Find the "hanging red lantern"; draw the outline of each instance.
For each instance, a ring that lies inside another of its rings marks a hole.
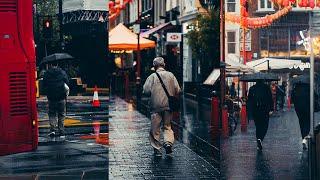
[[[289,0],[283,0],[282,5],[285,7],[289,6],[289,2],[290,4]]]
[[[313,0],[309,0],[309,7],[313,9],[315,6],[315,1]]]
[[[108,5],[110,10],[111,9],[114,7],[114,2],[113,1],[109,1]]]
[[[320,0],[317,0],[316,2],[316,6],[319,7],[320,7]]]
[[[303,6],[301,7],[307,7],[308,5],[308,0],[302,0],[302,4]]]

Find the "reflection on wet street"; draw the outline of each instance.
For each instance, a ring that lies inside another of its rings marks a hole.
[[[247,133],[236,132],[236,135],[223,140],[221,144],[222,159],[221,168],[222,174],[224,179],[308,179],[308,160],[307,151],[302,149],[301,141],[301,137],[298,120],[293,110],[292,110],[270,117],[269,129],[263,143],[263,149],[261,153],[256,150],[255,129],[254,123],[250,121]]]
[[[129,111],[129,104],[120,99],[117,98],[111,102],[110,111],[111,116],[109,134],[110,138],[109,155],[109,178],[112,179],[195,179],[199,178],[208,179],[218,179],[219,177],[218,169],[212,164],[207,161],[196,153],[186,145],[177,141],[175,143],[172,157],[164,155],[159,158],[153,156],[153,150],[149,143],[148,137],[150,126],[150,119],[136,111]],[[188,138],[189,142],[193,142],[191,138]],[[182,131],[179,134],[180,137]]]

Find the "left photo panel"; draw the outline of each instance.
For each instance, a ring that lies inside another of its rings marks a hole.
[[[109,145],[110,92],[111,76],[110,69],[114,69],[108,59],[108,28],[109,10],[108,1],[52,0],[48,1],[38,0],[0,0],[0,7],[0,64],[0,81],[2,85],[0,91],[0,179],[108,179],[109,171],[108,149]]]

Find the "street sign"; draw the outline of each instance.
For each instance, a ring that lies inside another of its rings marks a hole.
[[[246,42],[245,45],[245,51],[251,51],[252,50],[251,47],[251,42]],[[243,51],[243,42],[240,42],[240,51]]]
[[[166,38],[167,42],[181,42],[182,39],[181,34],[182,33],[167,33],[167,40]]]
[[[134,24],[133,27],[133,32],[137,34],[140,33],[140,24]]]
[[[246,28],[245,38],[246,42],[251,42],[251,30],[247,29]],[[240,28],[240,34],[239,32],[240,42],[243,42],[243,30],[244,29]]]

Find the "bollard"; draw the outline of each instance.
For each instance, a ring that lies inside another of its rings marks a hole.
[[[218,137],[219,135],[219,101],[218,97],[215,97],[211,98],[211,124],[210,122],[212,129],[212,133],[213,131],[214,136]]]
[[[247,130],[247,121],[248,123],[247,118],[247,113],[246,106],[247,105],[243,104],[241,110],[241,132],[246,132]]]
[[[227,138],[229,135],[229,127],[228,116],[228,112],[227,107],[224,107],[222,110],[222,136],[223,138]]]
[[[289,96],[287,99],[287,107],[289,111],[291,108],[291,100]]]

